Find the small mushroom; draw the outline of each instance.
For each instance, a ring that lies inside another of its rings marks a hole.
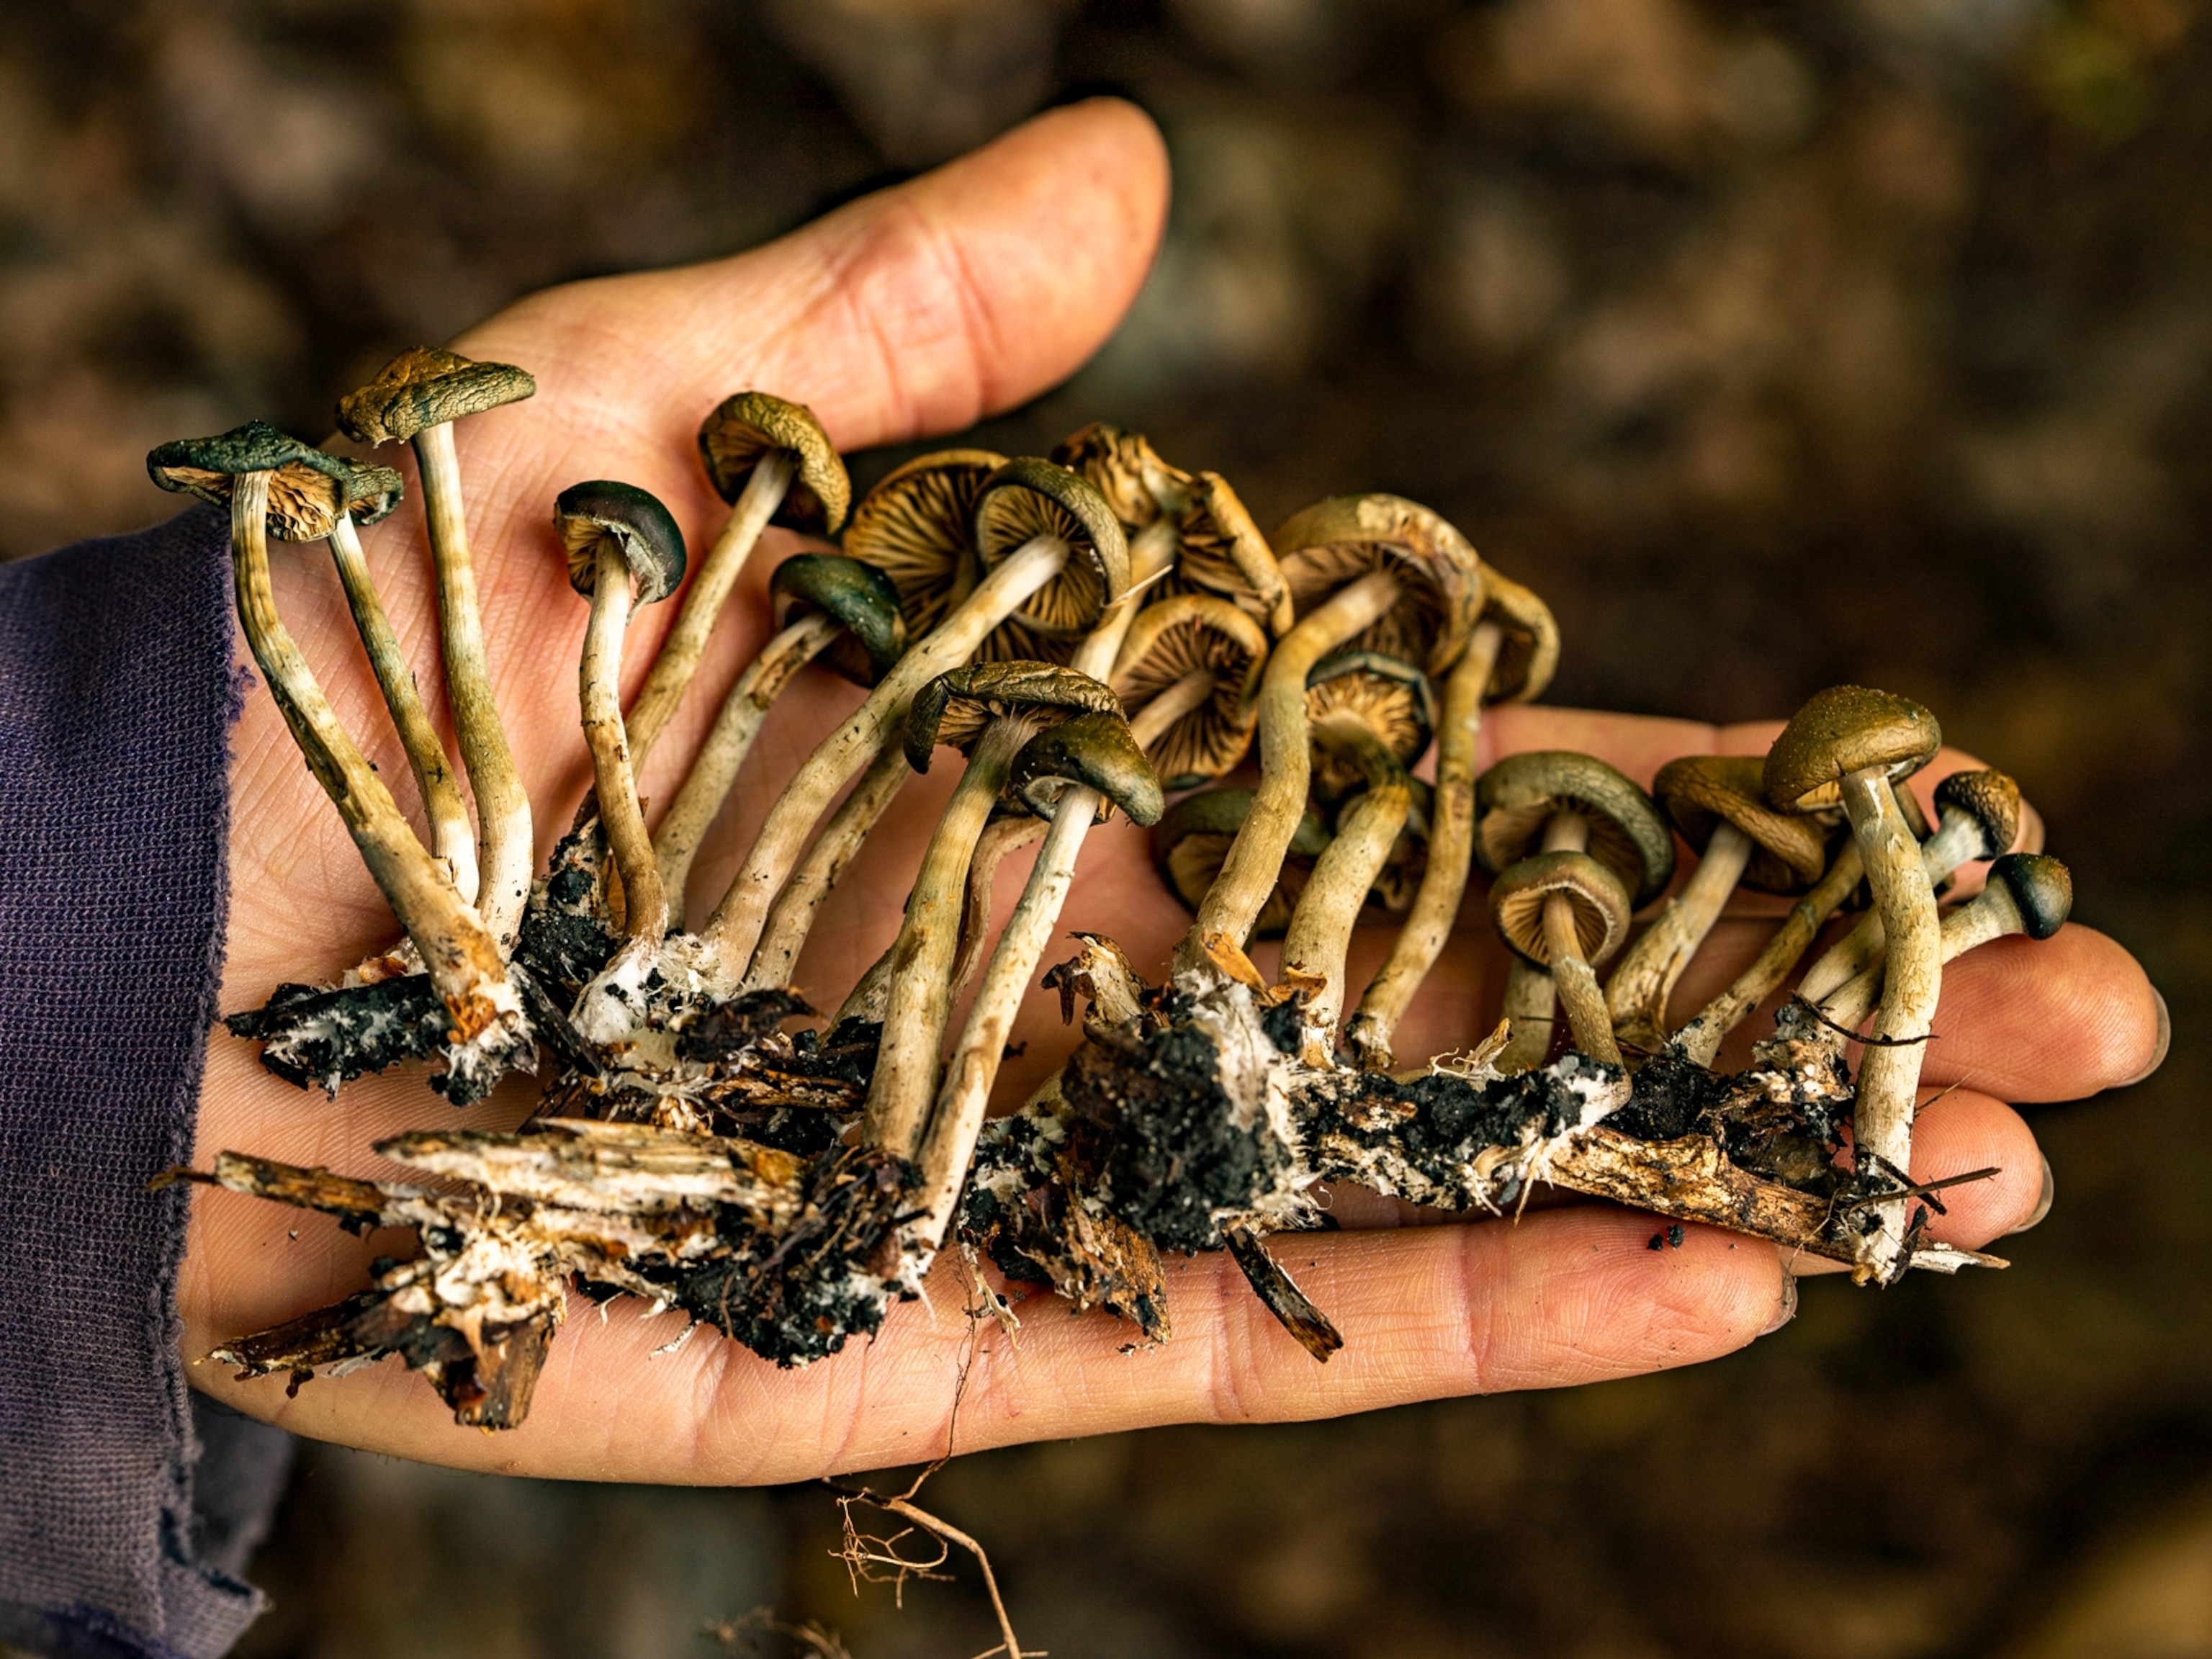
[[[1666,1010],[1671,993],[1740,884],[1772,893],[1802,892],[1817,882],[1827,866],[1826,838],[1812,819],[1776,812],[1764,799],[1760,757],[1700,755],[1680,757],[1662,767],[1651,792],[1700,860],[1686,884],[1621,959],[1607,984],[1607,1001],[1618,1042],[1644,1053],[1658,1052],[1667,1039]]]
[[[1221,787],[1201,790],[1182,798],[1168,809],[1150,838],[1154,862],[1169,888],[1194,914],[1200,909],[1255,802],[1255,792],[1247,788]],[[1258,939],[1280,938],[1316,863],[1333,837],[1322,815],[1310,809],[1299,817],[1277,872],[1276,880],[1259,909],[1250,935]]]
[[[799,553],[781,562],[770,579],[770,595],[778,630],[734,684],[653,840],[662,881],[673,914],[682,915],[686,882],[697,848],[734,783],[753,742],[779,694],[806,663],[819,657],[836,673],[863,686],[872,686],[903,652],[907,636],[896,589],[880,569],[848,556]]]
[[[844,523],[850,501],[850,481],[834,445],[810,409],[764,392],[747,390],[729,397],[705,417],[696,437],[708,480],[732,510],[705,555],[695,563],[690,587],[628,714],[628,731],[634,763],[641,767],[695,675],[714,623],[764,530],[771,522],[815,534],[834,535]]]
[[[748,967],[770,908],[815,824],[837,792],[872,760],[902,721],[920,687],[968,660],[993,630],[1025,603],[1040,602],[1066,626],[1092,624],[1127,586],[1127,549],[1119,524],[1097,491],[1079,477],[1041,460],[1010,462],[985,481],[975,509],[979,527],[987,514],[1001,528],[1018,516],[1036,530],[1019,544],[996,535],[981,580],[881,679],[859,708],[817,745],[772,805],[744,861],[700,937],[695,966],[708,993],[725,995],[748,979]],[[1043,499],[1027,509],[999,497],[1035,495]],[[1096,607],[1085,619],[1083,604]],[[854,522],[868,513],[865,501]]]
[[[969,764],[941,815],[913,886],[893,955],[895,966],[878,1059],[861,1125],[864,1143],[912,1160],[919,1155],[938,1081],[938,1066],[952,992],[951,974],[968,867],[993,806],[1008,786],[1016,757],[1037,732],[1084,713],[1121,714],[1119,702],[1104,684],[1062,666],[1035,662],[975,664],[935,678],[914,699],[902,746],[915,771],[927,771],[933,749],[942,742],[963,750]]]
[[[583,732],[592,759],[600,823],[622,883],[625,945],[580,994],[576,1014],[577,1029],[597,1042],[610,1042],[637,1016],[636,999],[667,927],[670,911],[640,804],[621,705],[621,667],[624,635],[635,607],[661,601],[681,583],[686,562],[681,532],[664,505],[649,493],[619,481],[593,481],[570,486],[556,498],[553,523],[562,544],[572,586],[592,603],[579,670]]]
[[[374,380],[339,400],[337,423],[348,436],[369,445],[411,441],[416,452],[439,592],[441,635],[447,692],[462,758],[474,791],[479,819],[478,909],[504,951],[513,948],[526,907],[535,854],[531,805],[515,766],[494,696],[481,623],[453,422],[534,395],[536,383],[526,371],[510,365],[477,362],[435,348],[418,347],[403,352],[386,365]]]
[[[2017,782],[1995,770],[1969,770],[1950,774],[1937,785],[1935,799],[1940,818],[1934,832],[1921,843],[1922,863],[1932,884],[1939,887],[1966,862],[1995,859],[2010,849],[2020,835],[2023,804]],[[1798,988],[1799,994],[1814,1003],[1881,957],[1885,942],[1879,912],[1869,909],[1850,933],[1808,967]]]
[[[1435,802],[1423,875],[1389,955],[1366,989],[1346,1033],[1364,1070],[1388,1072],[1393,1068],[1392,1037],[1416,993],[1437,958],[1458,916],[1472,863],[1474,787],[1483,706],[1487,702],[1528,701],[1547,687],[1559,657],[1559,630],[1548,607],[1530,590],[1486,565],[1482,574],[1483,613],[1446,682],[1438,732]]]
[[[423,848],[400,813],[387,789],[338,719],[276,610],[270,577],[267,534],[296,541],[327,538],[346,508],[358,474],[349,463],[317,451],[257,421],[220,435],[164,443],[148,456],[149,474],[158,486],[228,507],[231,518],[236,603],[249,645],[312,771],[337,806],[370,872],[419,953],[453,1023],[447,1059],[456,1097],[473,1098],[501,1071],[529,1058],[532,1041],[517,992],[507,974],[498,941],[456,889],[450,871]]]
[[[1764,773],[1766,799],[1780,811],[1801,812],[1843,805],[1887,939],[1884,988],[1870,1045],[1860,1067],[1854,1111],[1854,1148],[1861,1184],[1901,1185],[1910,1167],[1911,1127],[1925,1038],[1941,993],[1940,922],[1934,893],[1916,841],[1898,806],[1893,786],[1932,758],[1941,744],[1940,726],[1928,709],[1905,698],[1862,687],[1839,685],[1815,694],[1793,717],[1768,752]],[[1890,1282],[1904,1272],[1909,1261],[1906,1203],[1901,1199],[1878,1206],[1879,1224],[1858,1239],[1860,1275]]]
[[[1609,931],[1608,891],[1580,860],[1583,856],[1610,872],[1626,900],[1620,921],[1664,890],[1674,867],[1672,836],[1647,795],[1618,770],[1593,757],[1565,751],[1530,751],[1499,760],[1477,781],[1474,858],[1498,878],[1491,900],[1502,931],[1520,954],[1549,970],[1578,1048],[1593,1058],[1616,1066],[1622,1062],[1593,966],[1621,940]],[[1534,855],[1545,860],[1507,879],[1514,866]],[[1523,987],[1528,1002],[1536,1000],[1533,987]]]

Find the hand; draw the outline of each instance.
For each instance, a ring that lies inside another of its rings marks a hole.
[[[700,547],[723,515],[695,460],[695,424],[727,392],[753,385],[811,404],[848,451],[961,428],[1060,380],[1100,344],[1133,298],[1158,245],[1168,184],[1158,135],[1128,106],[1102,101],[1042,116],[975,155],[740,257],[687,270],[581,283],[526,299],[457,343],[469,356],[520,363],[538,377],[538,398],[467,422],[458,430],[490,654],[506,725],[535,805],[542,856],[587,786],[574,666],[586,618],[549,526],[553,495],[581,478],[622,477],[662,496]],[[1174,1341],[1125,1355],[1133,1332],[1103,1314],[1073,1319],[1048,1298],[1027,1304],[1019,1346],[987,1334],[960,1414],[963,1449],[1179,1421],[1309,1418],[1468,1391],[1581,1383],[1726,1354],[1784,1319],[1795,1293],[1771,1244],[1692,1226],[1680,1250],[1649,1251],[1653,1218],[1589,1203],[1532,1212],[1516,1222],[1385,1230],[1398,1207],[1339,1194],[1347,1231],[1285,1239],[1284,1258],[1348,1340],[1324,1368],[1276,1328],[1223,1254],[1169,1264]],[[708,1330],[668,1354],[683,1318],[574,1303],[524,1428],[492,1437],[459,1430],[422,1380],[391,1363],[287,1394],[276,1379],[240,1384],[218,1364],[191,1368],[195,1385],[297,1432],[428,1461],[538,1475],[665,1482],[763,1482],[921,1460],[943,1450],[964,1323],[957,1268],[947,1266],[927,1303],[896,1307],[882,1334],[804,1371],[781,1371]],[[2142,972],[2108,939],[2075,927],[2047,945],[1988,946],[1948,974],[1935,1048],[1914,1166],[1919,1178],[1996,1164],[2001,1177],[1952,1193],[1940,1237],[1977,1246],[2029,1218],[2043,1181],[2033,1137],[2005,1101],[2072,1098],[2124,1081],[2152,1063],[2158,1018]],[[252,695],[236,737],[226,1012],[259,1005],[280,980],[328,975],[394,939],[393,923],[264,692]],[[228,1147],[362,1176],[394,1175],[368,1146],[408,1127],[519,1123],[532,1098],[526,1079],[458,1115],[410,1073],[353,1083],[334,1103],[264,1073],[249,1044],[216,1032],[201,1101],[199,1162]],[[324,1217],[200,1190],[180,1288],[186,1357],[357,1290],[371,1256],[405,1251],[405,1235],[354,1240]],[[895,933],[907,885],[955,768],[914,781],[827,908],[802,964],[801,988],[830,1006]],[[278,603],[348,723],[411,808],[405,769],[320,549],[279,550]],[[1188,920],[1153,876],[1141,836],[1119,823],[1093,836],[1061,927],[1109,933],[1154,973]],[[1677,753],[1761,748],[1769,732],[1517,708],[1492,716],[1485,748],[1586,747],[1643,779]],[[695,925],[730,875],[775,788],[858,693],[811,673],[771,719],[693,886]],[[1401,1036],[1406,1054],[1468,1046],[1493,1024],[1504,968],[1477,896]],[[790,546],[770,532],[643,785],[665,800],[730,680],[766,635],[765,574]],[[368,538],[369,556],[426,691],[437,684],[434,611],[419,512],[411,505]],[[1017,1099],[1073,1045],[1050,994],[1033,996],[1000,1094]],[[1757,950],[1759,924],[1726,924],[1682,994],[1691,1004]],[[625,669],[633,691],[674,607],[655,607],[633,626]],[[1379,931],[1354,949],[1356,985],[1389,948]],[[1018,859],[1001,876],[1001,917],[1023,878]]]

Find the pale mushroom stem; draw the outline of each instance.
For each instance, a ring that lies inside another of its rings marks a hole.
[[[628,716],[628,735],[634,763],[641,769],[695,675],[714,625],[767,525],[787,495],[797,468],[790,453],[775,449],[761,455],[718,535],[697,566],[675,623],[664,640]]]
[[[1830,915],[1847,899],[1864,876],[1864,864],[1856,839],[1841,846],[1820,881],[1794,905],[1758,957],[1717,997],[1712,1000],[1674,1038],[1672,1045],[1676,1053],[1701,1066],[1711,1066],[1724,1038],[1786,979]]]
[[[1078,646],[1070,659],[1070,667],[1100,681],[1109,680],[1136,616],[1151,597],[1150,586],[1173,565],[1179,545],[1173,525],[1164,518],[1142,530],[1128,543],[1129,584],[1125,592]]]
[[[1457,917],[1470,872],[1474,844],[1474,796],[1483,706],[1504,636],[1497,623],[1479,623],[1448,679],[1437,738],[1437,757],[1426,867],[1413,902],[1385,963],[1369,983],[1346,1033],[1364,1070],[1388,1072],[1393,1066],[1392,1040],[1397,1025],[1441,953]]]
[[[452,426],[447,423],[423,428],[413,439],[423,491],[425,514],[438,583],[441,643],[447,692],[459,746],[475,795],[480,829],[477,909],[503,951],[513,947],[527,904],[534,855],[532,808],[513,758],[492,690],[466,526],[461,481]]]
[[[1261,778],[1251,808],[1175,958],[1176,971],[1193,970],[1209,960],[1206,942],[1218,934],[1241,949],[1274,885],[1304,807],[1311,774],[1305,703],[1306,679],[1313,666],[1389,611],[1401,594],[1400,581],[1388,572],[1376,570],[1348,585],[1299,622],[1273,648],[1261,682],[1258,726]]]
[[[1899,809],[1884,769],[1872,768],[1847,775],[1842,781],[1843,803],[1864,860],[1869,886],[1887,937],[1884,985],[1869,1046],[1860,1064],[1853,1115],[1855,1155],[1861,1175],[1910,1182],[1911,1127],[1926,1038],[1940,995],[1942,957],[1939,914],[1920,849]],[[1860,1276],[1893,1280],[1908,1265],[1909,1200],[1900,1200],[1878,1205],[1879,1229],[1859,1238]]]
[[[1510,957],[1500,1012],[1509,1028],[1509,1040],[1492,1061],[1494,1069],[1503,1074],[1528,1070],[1541,1064],[1550,1048],[1556,1027],[1557,988],[1548,970],[1516,953]]]
[[[1333,839],[1321,854],[1290,918],[1281,952],[1282,978],[1287,982],[1295,975],[1310,986],[1302,1012],[1302,1060],[1319,1068],[1332,1064],[1336,1028],[1344,1000],[1346,959],[1356,919],[1411,810],[1411,781],[1386,743],[1360,720],[1337,716],[1313,726],[1313,740],[1358,760],[1368,781],[1365,792],[1343,809]]]
[[[232,502],[232,532],[237,607],[250,647],[308,765],[337,806],[368,870],[423,959],[426,969],[453,1020],[457,1042],[471,1043],[501,1023],[520,1018],[520,1004],[507,976],[497,942],[455,888],[447,869],[422,846],[384,785],[338,719],[276,610],[269,571],[265,529],[270,474],[245,473],[236,479]]]
[[[477,834],[441,740],[426,712],[412,671],[385,611],[350,514],[340,513],[326,538],[354,619],[423,802],[433,853],[447,863],[457,891],[464,900],[473,901],[477,884]]]
[[[653,838],[660,878],[672,912],[681,915],[690,870],[706,832],[718,815],[774,702],[793,678],[840,635],[844,625],[824,612],[809,612],[775,635],[743,672],[725,700],[715,721]],[[635,708],[627,724],[632,734],[639,729]],[[632,762],[638,759],[633,741]]]
[[[580,689],[584,737],[592,760],[600,824],[623,888],[624,934],[631,939],[655,945],[665,934],[669,911],[639,800],[620,703],[620,676],[624,635],[633,608],[632,575],[623,550],[609,538],[599,548],[590,615],[580,659]]]
[[[1808,1000],[1819,1003],[1831,992],[1881,959],[1885,947],[1885,935],[1880,913],[1870,908],[1849,933],[1814,961],[1803,975],[1797,991]],[[1963,865],[1981,854],[1982,830],[1972,815],[1953,810],[1945,812],[1936,832],[1920,846],[1922,863],[1932,885],[1946,880]]]
[[[1607,1001],[1617,1041],[1648,1053],[1659,1051],[1666,1041],[1668,1002],[1680,977],[1714,927],[1740,882],[1755,846],[1752,839],[1734,825],[1722,821],[1714,830],[1704,854],[1679,895],[1669,900],[1660,916],[1620,960],[1607,986]]]
[[[868,834],[899,794],[911,771],[902,750],[892,746],[881,752],[842,804],[796,866],[773,907],[743,988],[747,992],[792,984],[797,963],[820,908],[861,848]]]
[[[709,994],[727,994],[743,981],[770,908],[817,819],[840,789],[872,761],[903,720],[913,697],[930,680],[964,663],[994,627],[1061,571],[1073,554],[1069,543],[1054,536],[1034,538],[996,566],[961,604],[887,672],[857,710],[819,744],[772,805],[749,854],[701,935],[701,973]]]
[[[1939,962],[1947,966],[1958,957],[2001,938],[2025,933],[2026,921],[2012,893],[2002,884],[1994,883],[1969,902],[1941,915]],[[1879,958],[1819,1001],[1818,1011],[1829,1023],[1814,1036],[1839,1052],[1879,1004],[1886,973],[1886,962]]]
[[[1035,721],[1018,714],[995,718],[976,740],[962,777],[943,811],[915,879],[892,954],[894,969],[878,1056],[861,1121],[862,1143],[912,1159],[919,1154],[938,1080],[939,1063],[953,992],[950,970],[957,943],[966,873],[975,844],[1006,782],[1015,755],[1036,730]]]
[[[1566,894],[1553,892],[1545,898],[1542,915],[1549,969],[1559,1002],[1568,1018],[1575,1046],[1592,1058],[1616,1066],[1622,1063],[1602,992],[1582,948],[1573,901]],[[1547,823],[1541,848],[1543,852],[1586,852],[1589,836],[1589,820],[1580,812],[1558,812]]]

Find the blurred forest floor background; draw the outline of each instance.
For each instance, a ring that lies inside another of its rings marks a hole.
[[[1103,1656],[1777,1656],[2171,1659],[2212,1654],[2212,1144],[2204,1114],[2212,981],[2212,747],[2206,717],[2212,418],[2212,36],[2192,0],[241,0],[193,7],[9,0],[0,85],[0,550],[16,554],[166,516],[141,460],[154,441],[260,416],[318,434],[337,390],[549,281],[730,251],[984,137],[1056,96],[1112,88],[1154,112],[1173,146],[1177,190],[1169,245],[1133,317],[1077,381],[988,431],[1017,453],[1100,416],[1147,431],[1173,459],[1228,472],[1265,523],[1325,492],[1386,488],[1433,504],[1554,605],[1569,644],[1553,700],[1729,720],[1785,713],[1817,685],[1852,678],[1923,698],[1957,740],[2020,775],[2078,876],[2078,915],[2141,952],[2173,1008],[2174,1052],[2152,1083],[2041,1116],[2059,1201],[2005,1273],[1867,1295],[1815,1282],[1794,1326],[1723,1364],[1566,1394],[1459,1401],[1310,1427],[1169,1431],[980,1455],[945,1470],[933,1497],[992,1540],[1024,1637],[1065,1659]],[[861,1659],[973,1654],[994,1639],[971,1582],[848,1596],[828,1493],[623,1491],[478,1479],[311,1449],[254,1576],[276,1596],[245,1659],[704,1655],[701,1626],[762,1605],[838,1627]]]

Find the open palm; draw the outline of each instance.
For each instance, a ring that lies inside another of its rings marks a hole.
[[[546,850],[588,787],[574,667],[586,617],[550,525],[553,496],[581,478],[619,477],[659,495],[699,547],[722,516],[690,441],[700,416],[733,389],[753,386],[811,405],[846,451],[957,429],[1042,391],[1098,347],[1134,295],[1158,240],[1167,179],[1158,134],[1129,106],[1103,101],[1053,112],[939,173],[858,203],[767,247],[699,268],[576,284],[526,299],[462,338],[459,350],[530,369],[541,392],[458,429],[495,690]],[[1261,1309],[1225,1255],[1170,1262],[1176,1339],[1134,1354],[1113,1319],[1033,1302],[1018,1342],[987,1340],[960,1412],[963,1448],[1179,1421],[1309,1418],[1459,1392],[1580,1382],[1715,1358],[1785,1318],[1795,1295],[1774,1246],[1693,1226],[1679,1250],[1649,1251],[1651,1219],[1595,1204],[1533,1210],[1516,1222],[1421,1227],[1401,1206],[1345,1192],[1334,1200],[1344,1231],[1299,1237],[1299,1279],[1348,1340],[1322,1367]],[[895,1307],[881,1334],[805,1370],[783,1371],[709,1332],[670,1352],[684,1316],[581,1304],[553,1347],[526,1426],[495,1437],[459,1431],[433,1394],[394,1364],[287,1390],[197,1364],[195,1384],[295,1431],[435,1462],[544,1475],[675,1482],[769,1481],[913,1461],[942,1450],[966,1322],[950,1269],[932,1301]],[[2011,1103],[2074,1098],[2132,1079],[2154,1059],[2156,1002],[2136,963],[2103,936],[2074,927],[2042,946],[2003,940],[1962,959],[1948,975],[1914,1151],[1917,1180],[1995,1164],[2001,1176],[1955,1192],[1936,1237],[1975,1247],[2030,1218],[2044,1186],[2039,1155]],[[280,980],[327,976],[394,937],[392,918],[265,696],[252,697],[235,738],[226,1012],[258,1006]],[[328,1221],[221,1190],[198,1192],[181,1289],[187,1358],[358,1289],[369,1258],[405,1249],[399,1236],[353,1239]],[[385,1135],[457,1119],[415,1072],[357,1081],[331,1103],[263,1073],[249,1043],[216,1035],[200,1106],[200,1163],[225,1147],[359,1175],[392,1175],[367,1149]],[[832,1006],[896,932],[907,887],[951,777],[914,779],[823,912],[797,977],[819,1006]],[[277,601],[342,714],[388,779],[406,772],[331,573],[303,547],[279,554]],[[1482,757],[1531,747],[1589,749],[1642,781],[1677,754],[1761,750],[1772,732],[1532,708],[1495,714]],[[1061,927],[1107,933],[1154,973],[1188,920],[1153,877],[1140,835],[1119,822],[1093,836]],[[779,706],[692,880],[693,895],[719,893],[777,787],[859,692],[811,674]],[[768,633],[765,575],[783,550],[774,531],[722,621],[700,679],[646,769],[644,793],[667,799],[726,685]],[[1505,963],[1482,927],[1457,934],[1400,1032],[1407,1055],[1466,1046],[1493,1024]],[[406,510],[367,536],[368,552],[423,687],[437,684],[434,598],[420,515]],[[1032,995],[1000,1091],[1017,1099],[1073,1047],[1052,997]],[[1724,922],[1680,992],[1701,1000],[1757,950],[1760,927]],[[533,1099],[523,1079],[459,1117],[480,1127],[519,1123]],[[627,678],[633,690],[674,607],[659,606],[635,623]],[[1350,964],[1355,984],[1380,962],[1388,938],[1361,938]]]

